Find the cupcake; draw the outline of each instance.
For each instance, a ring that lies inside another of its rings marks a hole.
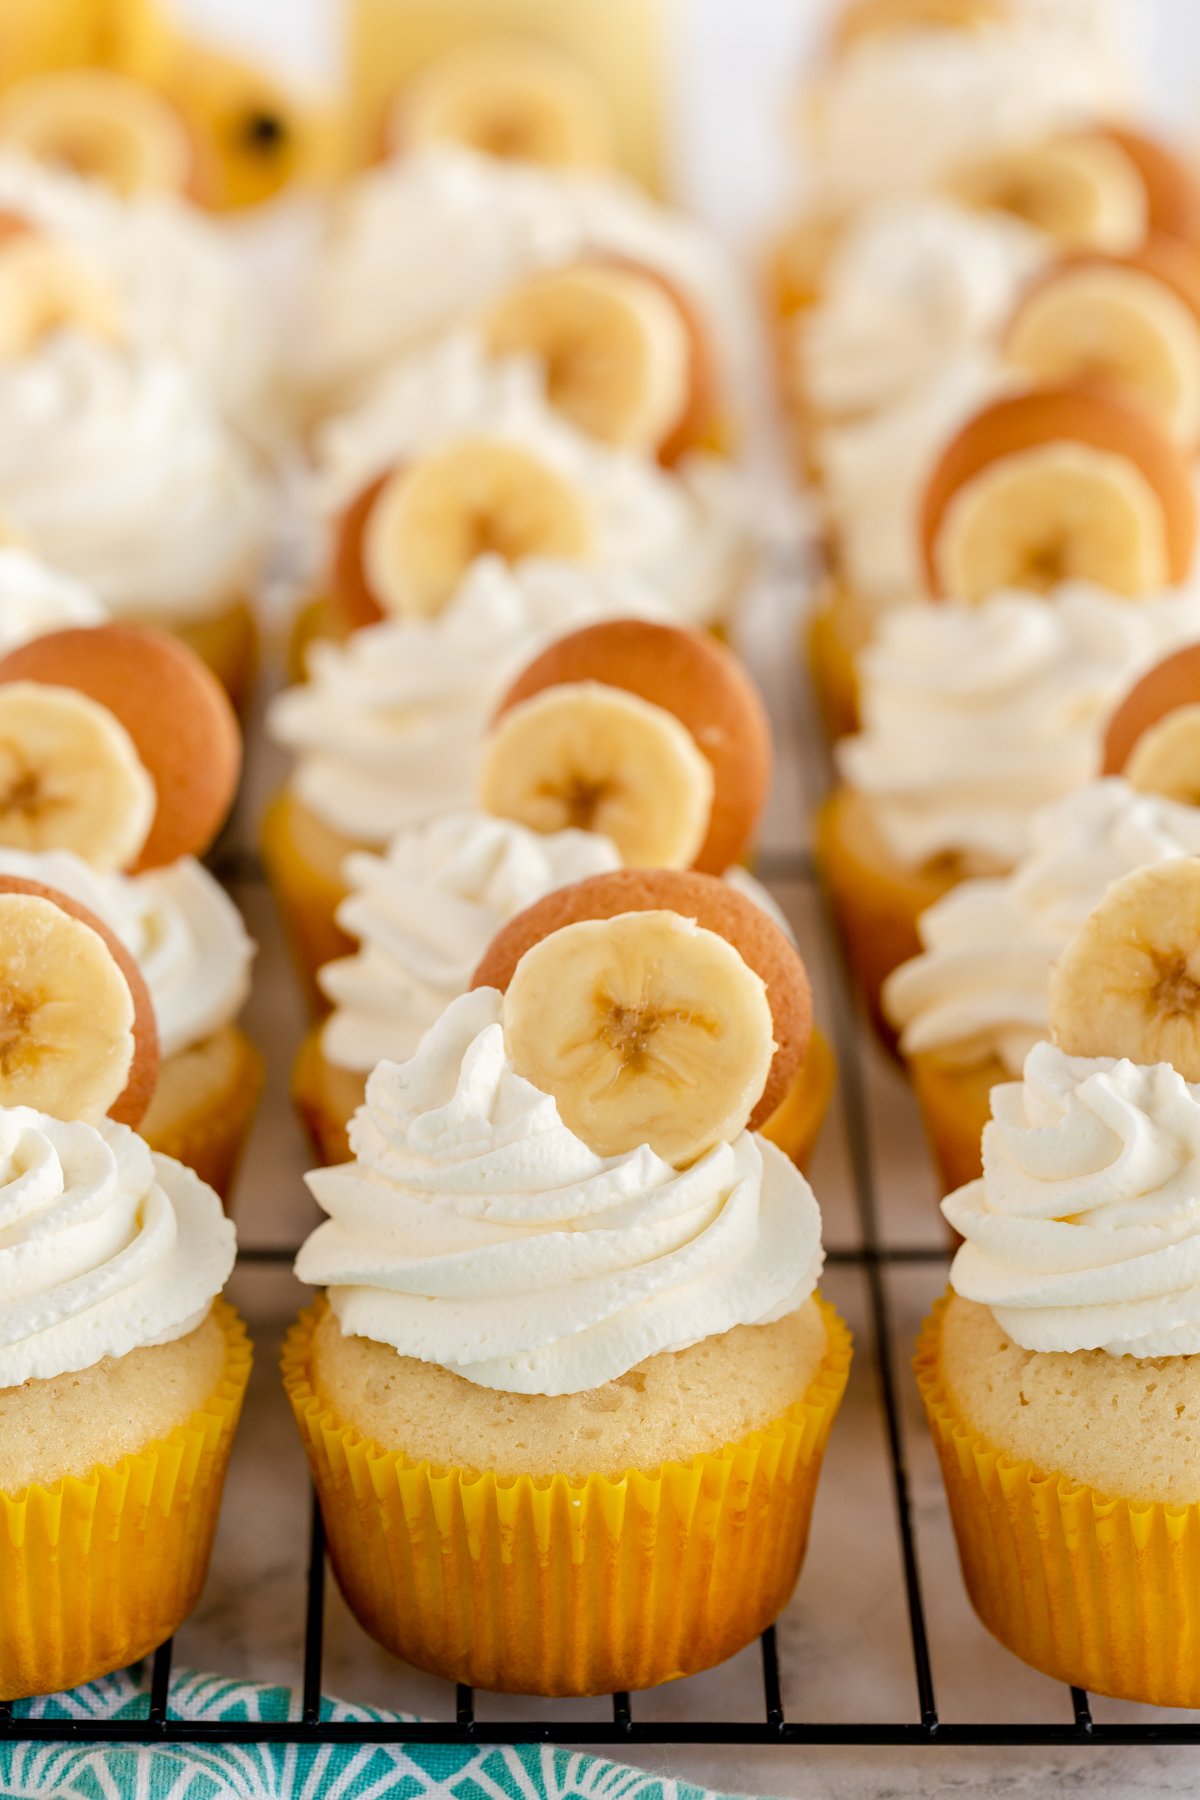
[[[916,1371],[942,1467],[967,1590],[982,1623],[1014,1653],[1052,1677],[1104,1694],[1160,1705],[1196,1706],[1200,1691],[1191,1651],[1200,1604],[1194,1545],[1200,1526],[1200,1456],[1196,1436],[1198,1361],[1193,1246],[1197,1205],[1193,1144],[1200,1097],[1194,957],[1200,934],[1200,863],[1182,856],[1122,878],[1089,916],[1056,965],[1049,994],[1052,1038],[1029,1053],[1022,1082],[996,1087],[983,1143],[984,1177],[948,1197],[942,1210],[966,1240],[951,1269],[951,1289],[923,1330]]]
[[[176,194],[147,194],[124,199],[58,165],[50,167],[17,150],[0,147],[0,216],[26,233],[25,255],[33,248],[41,265],[43,284],[52,279],[91,283],[105,292],[115,333],[136,351],[154,357],[166,351],[188,365],[224,418],[252,443],[274,447],[282,424],[274,358],[263,315],[228,244],[214,224]],[[0,285],[21,279],[20,257],[7,270],[0,261]]]
[[[569,173],[491,157],[461,145],[443,141],[363,174],[344,191],[317,259],[308,301],[304,351],[296,376],[314,418],[346,411],[368,397],[396,361],[480,320],[508,292],[531,278],[585,262],[619,266],[652,279],[683,314],[709,364],[720,429],[736,438],[750,419],[764,379],[753,298],[728,252],[693,219],[653,202],[631,182],[605,173]]]
[[[730,653],[703,636],[644,621],[617,620],[557,640],[523,672],[500,703],[480,753],[479,810],[448,813],[397,836],[382,855],[358,853],[346,860],[347,893],[336,922],[356,943],[355,951],[321,968],[317,983],[333,1010],[303,1045],[295,1070],[296,1100],[322,1160],[337,1163],[348,1156],[347,1125],[363,1101],[366,1078],[380,1061],[406,1061],[451,1000],[464,991],[492,936],[516,914],[555,889],[623,867],[692,867],[724,876],[789,931],[766,891],[737,865],[751,845],[766,794],[771,762],[769,726],[758,693]],[[801,1163],[810,1152],[830,1097],[834,1066],[828,1045],[814,1034],[808,1057],[763,1133]]]
[[[478,749],[488,718],[509,684],[533,655],[564,630],[605,617],[662,617],[666,609],[654,591],[627,570],[536,559],[509,566],[494,553],[475,559],[448,605],[433,619],[393,619],[356,631],[345,643],[315,642],[308,653],[309,680],[275,699],[267,718],[270,734],[297,757],[290,780],[268,810],[263,829],[263,856],[302,979],[310,988],[319,967],[348,951],[350,943],[332,922],[346,891],[342,865],[354,850],[381,851],[398,832],[475,804]]]
[[[0,517],[25,542],[54,565],[88,583],[115,618],[169,628],[205,658],[238,703],[246,701],[254,669],[256,637],[251,598],[265,535],[264,491],[251,453],[215,413],[200,378],[172,354],[143,352],[116,337],[118,322],[106,312],[112,288],[75,285],[73,276],[56,301],[71,309],[69,323],[45,337],[35,330],[23,352],[0,362],[0,413],[11,425],[0,451]],[[20,232],[0,246],[0,286],[10,258],[21,257],[17,302],[34,300],[32,276]]]
[[[139,1126],[151,1148],[191,1167],[210,1186],[227,1196],[256,1112],[262,1081],[262,1059],[235,1021],[248,992],[253,949],[236,908],[195,856],[207,849],[228,811],[240,769],[241,740],[227,698],[204,666],[174,639],[139,629],[105,625],[44,635],[0,659],[0,719],[3,729],[6,793],[0,812],[0,873],[54,886],[98,916],[135,959],[151,995],[162,1059],[155,1090]]]
[[[0,1281],[6,1322],[0,1351],[0,1540],[0,1700],[51,1692],[85,1683],[148,1654],[174,1632],[198,1599],[211,1549],[225,1469],[249,1370],[251,1350],[241,1321],[219,1296],[234,1263],[234,1235],[217,1198],[192,1171],[149,1149],[133,1128],[153,1091],[157,1058],[152,1008],[133,961],[101,922],[65,897],[31,883],[0,878],[0,963],[3,967],[6,1051],[0,1082]]]
[[[294,1328],[285,1351],[285,1380],[317,1485],[335,1572],[360,1623],[392,1651],[443,1676],[495,1689],[562,1695],[644,1687],[709,1666],[750,1642],[786,1604],[802,1560],[820,1460],[848,1371],[849,1334],[814,1290],[822,1262],[819,1211],[803,1176],[753,1129],[793,1079],[807,1030],[808,986],[796,954],[758,908],[709,876],[630,870],[560,891],[519,916],[494,940],[470,992],[454,1000],[407,1064],[381,1063],[351,1129],[354,1162],[309,1178],[328,1219],[300,1251],[298,1274],[328,1291]]]
[[[591,432],[569,414],[573,406],[589,411],[586,394],[566,395],[567,381],[548,385],[550,362],[521,350],[493,356],[481,334],[464,331],[397,365],[358,409],[331,422],[317,437],[318,503],[333,532],[328,602],[301,632],[345,631],[387,617],[436,617],[480,551],[492,550],[513,565],[532,557],[629,569],[653,582],[681,620],[719,628],[729,624],[755,555],[747,492],[732,468],[711,456],[689,456],[667,471],[648,452],[654,445],[604,441],[597,409],[591,408]],[[616,430],[660,429],[683,391],[657,363],[657,351],[643,341],[646,406],[635,398],[633,367],[625,384],[610,367],[603,404]],[[550,285],[597,283],[641,280],[628,272],[576,269],[555,277]],[[518,301],[537,310],[533,286],[510,295],[513,333],[521,330]],[[669,311],[670,304],[647,279],[645,287]],[[539,297],[552,310],[558,303],[543,287]]]

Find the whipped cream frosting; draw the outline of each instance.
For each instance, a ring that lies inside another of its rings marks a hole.
[[[824,279],[821,301],[797,323],[798,372],[805,399],[827,416],[875,412],[928,389],[947,362],[996,340],[1024,287],[1051,255],[1050,240],[1012,215],[968,209],[947,196],[928,194],[890,198],[870,204],[842,232]]]
[[[860,662],[862,731],[838,745],[835,754],[842,779],[866,798],[888,849],[905,867],[916,868],[942,854],[957,853],[991,874],[1009,869],[1028,852],[1033,811],[1090,781],[1100,773],[1102,732],[1110,710],[1139,674],[1168,652],[1195,639],[1200,618],[1200,595],[1187,589],[1131,603],[1083,583],[1066,583],[1047,597],[1018,592],[997,593],[978,606],[920,604],[888,613]]]
[[[215,1193],[179,1162],[153,1153],[130,1128],[105,1118],[97,1125],[61,1121],[22,1106],[0,1112],[0,1389],[87,1368],[104,1359],[183,1337],[202,1323],[234,1266],[235,1233]]]
[[[451,1000],[464,992],[492,938],[509,919],[554,889],[622,867],[617,847],[603,835],[573,829],[540,835],[516,823],[477,812],[452,813],[398,835],[382,856],[356,852],[347,858],[343,872],[352,894],[338,909],[338,924],[362,944],[357,954],[325,965],[318,980],[334,1009],[322,1028],[322,1051],[333,1065],[368,1074],[381,1060],[406,1061]]]
[[[605,446],[573,427],[546,401],[543,369],[533,358],[490,359],[476,333],[463,330],[395,366],[357,409],[330,422],[317,439],[319,505],[330,514],[339,511],[384,470],[464,438],[493,437],[522,447],[560,474],[583,499],[593,529],[592,564],[629,569],[651,581],[682,623],[708,625],[725,613],[752,556],[748,494],[740,475],[727,461],[697,453],[668,472],[649,458]]]
[[[87,582],[113,614],[166,622],[209,615],[243,592],[254,571],[265,528],[265,495],[254,461],[209,405],[199,378],[172,355],[144,355],[68,331],[52,335],[29,357],[0,366],[0,416],[7,426],[0,442],[0,515],[16,533],[55,565]]]
[[[958,1294],[989,1307],[1003,1330],[1025,1349],[1041,1352],[1103,1351],[1147,1358],[1200,1354],[1200,1086],[1189,1084],[1169,1065],[1140,1066],[1126,1060],[1072,1058],[1045,1042],[1030,1051],[1021,1081],[992,1089],[992,1116],[983,1133],[983,1178],[947,1197],[941,1210],[966,1241],[953,1262],[950,1281]]]
[[[932,187],[962,161],[1026,143],[1056,130],[1118,115],[1125,110],[1129,70],[1107,5],[1099,1],[1074,7],[1019,6],[1010,18],[974,31],[920,30],[863,36],[823,72],[810,100],[806,125],[814,186],[826,206],[852,207],[875,195]]]
[[[925,913],[918,924],[924,952],[894,972],[884,989],[884,1004],[908,1055],[934,1050],[943,1058],[973,1063],[997,1055],[1010,1076],[1018,1076],[1033,1046],[1048,1035],[1048,983],[1051,966],[1113,882],[1137,870],[1181,855],[1200,856],[1200,808],[1136,790],[1121,778],[1093,782],[1038,812],[1030,823],[1030,851],[1008,878],[965,881]]]
[[[350,1125],[354,1162],[309,1176],[309,1186],[328,1218],[303,1245],[295,1266],[300,1279],[328,1287],[330,1303],[346,1335],[369,1337],[414,1358],[439,1364],[481,1386],[517,1393],[566,1394],[597,1388],[659,1352],[675,1351],[743,1324],[767,1323],[796,1309],[812,1294],[822,1266],[819,1208],[805,1179],[773,1145],[746,1131],[680,1173],[644,1146],[620,1157],[601,1159],[564,1126],[554,1101],[515,1073],[505,1050],[499,993],[480,988],[453,1001],[407,1064],[383,1063],[369,1079],[366,1103]]]
[[[322,1053],[333,1066],[367,1074],[382,1060],[406,1061],[451,1000],[464,992],[496,932],[512,917],[551,891],[623,866],[616,844],[602,834],[571,829],[541,835],[513,821],[474,811],[447,814],[398,835],[381,856],[359,851],[347,857],[342,873],[352,892],[338,909],[338,924],[361,944],[356,953],[323,966],[317,980],[334,1007],[321,1030]],[[762,908],[790,936],[788,923],[767,891],[742,868],[733,868],[725,879]]]
[[[514,569],[490,555],[473,564],[456,596],[435,621],[390,621],[357,631],[343,644],[317,643],[309,651],[308,682],[277,697],[268,716],[271,735],[298,754],[292,787],[304,805],[330,827],[367,846],[384,845],[401,829],[474,804],[479,745],[492,711],[516,675],[548,642],[565,632],[606,617],[664,617],[662,602],[629,571],[531,560]]]
[[[105,608],[84,583],[47,565],[24,548],[0,543],[0,654],[46,633],[68,628],[103,624],[108,616]]]
[[[220,227],[183,199],[163,193],[121,200],[106,186],[8,148],[0,151],[0,210],[26,219],[46,236],[65,245],[110,279],[117,296],[123,336],[141,353],[172,352],[198,373],[223,414],[258,442],[274,406],[274,359],[265,321],[252,289]]]
[[[70,851],[27,852],[0,846],[0,875],[21,877],[59,890],[94,912],[124,944],[136,962],[149,989],[164,1059],[195,1045],[233,1021],[248,997],[254,948],[235,905],[208,871],[193,858],[182,858],[168,866],[133,876],[97,872]]]
[[[712,327],[715,352],[731,396],[747,398],[746,380],[761,381],[761,354],[754,302],[731,258],[696,222],[654,203],[630,179],[610,174],[568,174],[486,157],[460,145],[438,144],[366,172],[344,194],[317,265],[309,302],[308,352],[302,378],[329,405],[353,403],[387,364],[473,316],[510,286],[536,272],[597,252],[637,260],[676,282]]]

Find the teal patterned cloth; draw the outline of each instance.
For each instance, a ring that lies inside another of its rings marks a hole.
[[[653,1776],[602,1759],[545,1746],[467,1748],[450,1745],[374,1746],[219,1745],[141,1746],[29,1743],[0,1746],[0,1797],[4,1800],[195,1800],[379,1800],[673,1800],[731,1800],[689,1784]],[[171,1715],[190,1719],[266,1721],[298,1716],[297,1696],[287,1689],[241,1684],[219,1676],[181,1672],[172,1680]],[[148,1670],[133,1669],[57,1696],[17,1704],[17,1716],[110,1719],[145,1717]],[[321,1714],[334,1720],[394,1720],[405,1716],[325,1700]]]

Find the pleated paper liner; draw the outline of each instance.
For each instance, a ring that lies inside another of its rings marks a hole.
[[[210,1399],[179,1428],[112,1466],[99,1466],[84,1478],[66,1477],[48,1488],[34,1485],[17,1494],[0,1493],[0,1698],[10,1699],[72,1687],[139,1659],[169,1637],[194,1606],[203,1585],[216,1526],[226,1466],[251,1365],[251,1347],[244,1325],[231,1307],[218,1299],[213,1310],[227,1344],[222,1377]]]
[[[1200,1504],[1178,1506],[1107,1497],[1084,1485],[1003,1455],[966,1424],[947,1393],[939,1362],[945,1297],[935,1307],[921,1334],[915,1361],[916,1375],[940,1459],[966,1587],[982,1623],[1016,1656],[1055,1679],[1111,1696],[1165,1706],[1200,1707]]]
[[[791,1593],[803,1559],[822,1454],[848,1378],[851,1335],[831,1306],[820,1301],[829,1339],[823,1362],[803,1398],[772,1424],[717,1452],[648,1472],[632,1470],[617,1478],[505,1477],[458,1468],[436,1469],[365,1438],[320,1402],[309,1379],[312,1336],[325,1304],[322,1299],[302,1314],[284,1346],[284,1377],[319,1494],[333,1564],[347,1601],[366,1630],[394,1653],[441,1676],[493,1689],[550,1695],[585,1694],[650,1686],[715,1664],[748,1643],[776,1617]]]

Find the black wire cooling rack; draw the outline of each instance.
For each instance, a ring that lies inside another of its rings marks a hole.
[[[1186,1717],[1137,1723],[1094,1721],[1086,1692],[1064,1688],[1061,1717],[1040,1722],[942,1722],[938,1713],[917,1550],[884,1272],[890,1265],[943,1264],[943,1252],[922,1246],[885,1246],[881,1241],[855,1004],[828,908],[821,897],[821,945],[832,975],[831,1019],[861,1239],[859,1248],[830,1250],[828,1262],[859,1269],[866,1280],[872,1343],[858,1346],[858,1356],[871,1356],[884,1422],[915,1682],[913,1716],[893,1720],[810,1722],[785,1714],[779,1648],[773,1627],[760,1638],[762,1703],[758,1719],[639,1719],[638,1696],[619,1691],[611,1696],[611,1717],[498,1720],[477,1717],[474,1689],[458,1686],[453,1717],[387,1721],[335,1720],[321,1717],[325,1598],[328,1574],[319,1509],[312,1503],[302,1677],[298,1717],[284,1721],[197,1720],[171,1716],[172,1642],[164,1643],[153,1659],[147,1710],[140,1719],[32,1718],[15,1715],[12,1703],[0,1703],[0,1742],[161,1744],[208,1743],[276,1743],[314,1745],[448,1743],[463,1746],[544,1743],[626,1749],[640,1745],[780,1746],[1015,1747],[1200,1745],[1200,1725]],[[764,858],[763,879],[816,885],[811,858],[803,855]],[[291,1264],[295,1247],[248,1247],[239,1254],[244,1262]],[[252,860],[233,854],[220,872],[228,879],[261,878]]]

